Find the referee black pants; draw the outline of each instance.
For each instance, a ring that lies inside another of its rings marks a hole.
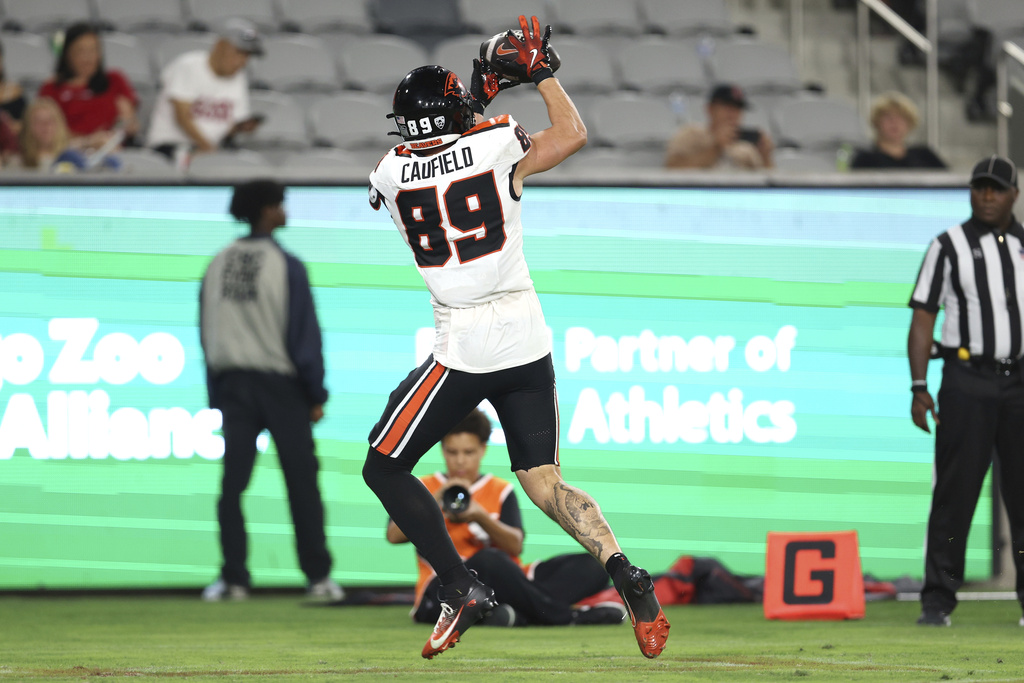
[[[944,365],[942,382],[938,396],[939,422],[936,432],[934,486],[926,540],[925,581],[921,596],[922,608],[951,612],[957,604],[956,592],[963,584],[967,537],[985,476],[990,466],[994,448],[1001,470],[1001,488],[1009,519],[1018,598],[1024,606],[1024,450],[1024,379],[1019,371],[1009,376],[980,370],[950,359]]]
[[[224,561],[221,576],[227,583],[248,586],[251,579],[247,567],[247,537],[240,499],[249,483],[256,457],[256,438],[263,429],[268,429],[273,437],[285,482],[295,533],[299,564],[308,581],[316,581],[330,575],[331,557],[326,547],[323,506],[317,480],[318,468],[310,420],[310,406],[298,381],[286,376],[250,371],[225,372],[216,379],[218,404],[222,412],[225,447],[221,496],[218,502],[221,547]]]
[[[476,571],[480,580],[494,590],[496,602],[510,605],[531,624],[544,625],[563,625],[571,623],[572,605],[606,588],[610,579],[604,568],[591,555],[584,553],[563,554],[538,563],[534,566],[532,581],[506,552],[493,548],[484,548],[466,561],[466,566]],[[413,619],[420,623],[435,623],[440,615],[440,603],[438,599],[439,580],[436,576],[427,586]]]

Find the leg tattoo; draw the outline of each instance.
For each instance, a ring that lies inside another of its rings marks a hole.
[[[591,554],[601,562],[606,548],[618,547],[613,534],[596,503],[586,492],[560,481],[554,485],[553,494],[545,502],[545,513],[581,544]]]

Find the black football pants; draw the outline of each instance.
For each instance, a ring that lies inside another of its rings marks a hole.
[[[225,448],[221,497],[218,503],[220,539],[224,562],[221,576],[227,583],[248,586],[251,579],[247,567],[247,536],[241,506],[241,497],[249,483],[256,457],[256,438],[263,429],[268,429],[273,437],[285,482],[295,534],[300,568],[309,581],[317,581],[329,575],[332,560],[326,546],[323,506],[317,480],[318,468],[310,420],[310,406],[297,380],[279,375],[250,371],[233,371],[221,374],[216,380],[219,406],[222,411]]]
[[[984,372],[954,361],[945,361],[938,399],[940,424],[936,427],[934,487],[926,541],[925,581],[921,596],[922,608],[951,612],[957,604],[956,591],[963,585],[967,538],[983,482],[990,465],[994,448],[1001,470],[1001,488],[1009,519],[1012,549],[1016,570],[1016,589],[1019,600],[1024,604],[1024,450],[1024,382],[1019,371],[1008,377],[994,372]]]

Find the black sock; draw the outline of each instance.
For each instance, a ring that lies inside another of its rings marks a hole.
[[[468,590],[476,578],[469,571],[464,563],[460,563],[459,565],[448,570],[438,576],[440,582],[442,587],[446,593],[454,592],[459,595]]]
[[[612,555],[605,563],[605,569],[614,582],[617,579],[620,572],[624,570],[631,565],[625,555],[620,552]]]

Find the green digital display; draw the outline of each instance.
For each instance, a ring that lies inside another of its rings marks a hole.
[[[560,456],[564,477],[596,497],[629,557],[657,574],[681,554],[715,556],[737,573],[762,573],[767,532],[858,530],[863,569],[880,577],[921,576],[932,472],[932,438],[912,426],[906,348],[911,286],[930,238],[967,217],[966,190],[939,189],[629,188],[527,188],[523,201],[526,253],[552,335],[560,405]],[[0,589],[199,586],[215,578],[219,565],[216,511],[223,446],[219,413],[208,409],[197,325],[199,281],[211,256],[246,229],[226,216],[229,187],[0,187]],[[360,477],[367,437],[393,388],[430,352],[432,308],[411,254],[386,213],[370,209],[363,188],[294,187],[287,194],[288,225],[279,241],[307,263],[324,336],[330,398],[325,419],[315,429],[335,579],[345,585],[411,585],[416,574],[411,547],[386,544],[385,512]],[[244,502],[255,586],[301,584],[283,481],[270,440],[261,437],[258,464]],[[521,495],[528,561],[576,549],[573,542]],[[986,577],[991,553],[989,489],[987,483],[968,547],[968,578]],[[499,429],[484,462],[484,470],[513,480]],[[441,468],[436,448],[420,462],[417,475]]]

